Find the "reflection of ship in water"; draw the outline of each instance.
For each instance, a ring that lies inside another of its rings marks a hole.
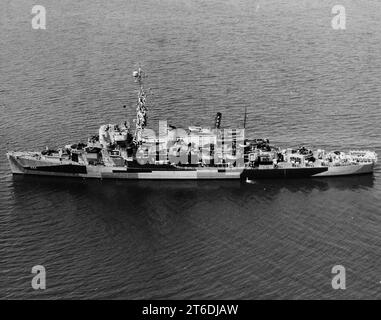
[[[101,221],[99,225],[108,232],[124,234],[126,228],[133,228],[141,241],[155,245],[156,235],[169,233],[189,227],[205,228],[204,223],[210,219],[214,221],[228,219],[241,214],[240,222],[255,219],[266,219],[261,217],[264,212],[287,212],[294,201],[304,202],[305,197],[314,198],[313,193],[317,191],[316,201],[319,202],[322,196],[325,200],[336,190],[351,194],[355,191],[370,193],[374,183],[374,178],[371,174],[356,177],[343,177],[336,179],[322,179],[264,180],[251,184],[235,180],[224,181],[192,180],[173,181],[169,180],[152,182],[152,181],[87,180],[66,178],[43,177],[37,180],[32,176],[19,176],[10,181],[15,211],[21,219],[30,215],[24,213],[29,209],[34,216],[46,216],[51,221],[62,220],[65,227],[72,226],[77,229],[89,224],[93,225]],[[51,219],[52,212],[59,212],[60,218],[53,214],[55,218]],[[135,237],[129,237],[130,241],[136,241]],[[35,214],[35,208],[40,208]]]
[[[131,181],[105,180],[101,181],[95,180],[86,181],[82,180],[73,180],[69,178],[63,178],[58,180],[53,177],[42,177],[37,181],[31,176],[14,176],[13,185],[16,197],[32,190],[39,192],[43,195],[46,191],[48,195],[52,189],[56,192],[67,192],[80,195],[84,195],[104,201],[104,200],[126,202],[137,198],[141,199],[148,198],[155,194],[172,194],[176,192],[191,196],[202,194],[207,195],[209,200],[218,200],[221,195],[230,193],[245,195],[246,193],[251,194],[256,196],[277,194],[280,190],[284,189],[290,192],[303,192],[307,193],[313,190],[324,191],[332,189],[345,190],[367,189],[373,187],[375,178],[373,175],[362,175],[358,176],[345,176],[332,179],[317,178],[315,179],[291,179],[287,180],[283,179],[259,180],[252,183],[244,183],[239,180],[220,181],[198,180],[182,180],[178,181],[166,180],[153,182],[144,180],[136,181]]]

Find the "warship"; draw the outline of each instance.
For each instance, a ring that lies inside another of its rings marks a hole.
[[[160,121],[158,134],[147,127],[148,101],[149,91],[144,88],[145,73],[140,68],[132,73],[138,88],[138,97],[136,107],[136,116],[133,127],[127,120],[120,124],[105,124],[100,127],[97,135],[92,136],[84,143],[70,144],[58,149],[47,148],[40,152],[10,151],[6,154],[13,174],[102,179],[240,179],[246,181],[269,178],[333,177],[337,176],[367,174],[372,173],[377,161],[377,154],[369,150],[332,151],[328,152],[322,149],[312,150],[306,147],[290,148],[281,148],[271,144],[268,139],[247,138],[245,134],[246,124],[246,107],[244,117],[243,129],[227,129],[221,128],[222,113],[217,113],[212,127],[190,126],[187,130],[168,125],[166,121]]]

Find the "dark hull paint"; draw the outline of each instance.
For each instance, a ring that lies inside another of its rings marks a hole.
[[[62,173],[81,174],[85,174],[87,173],[86,166],[78,165],[72,165],[68,164],[70,165],[62,165],[48,166],[28,167],[27,167],[23,169],[34,171],[39,171],[57,173]]]
[[[313,176],[316,174],[327,171],[329,168],[290,168],[286,169],[247,169],[242,172],[240,176],[241,179],[265,179],[298,178],[304,178]],[[88,173],[87,172],[86,167],[77,165],[62,165],[60,166],[48,166],[32,168],[23,168],[27,170],[55,173],[84,174]],[[113,172],[118,174],[123,173],[130,174],[129,178],[134,178],[130,175],[136,172],[136,178],[138,178],[138,173],[151,173],[155,171],[189,171],[186,169],[178,170],[159,168],[159,170],[154,170],[147,168],[134,168],[132,169],[127,169],[127,171],[117,170],[113,170]],[[225,171],[219,169],[218,172],[221,173]],[[190,169],[191,171],[196,170],[194,169]]]
[[[252,169],[246,170],[241,174],[241,178],[256,179],[266,179],[297,178],[303,178],[310,177],[316,174],[324,172],[329,169],[325,167],[319,168],[310,167],[312,168],[298,168],[276,169],[277,168],[271,169]]]

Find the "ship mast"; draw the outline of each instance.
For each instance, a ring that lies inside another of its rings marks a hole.
[[[245,106],[244,118],[244,122],[243,123],[244,129],[246,129],[247,115],[247,107]]]
[[[148,111],[146,103],[146,98],[147,96],[145,90],[144,91],[143,79],[145,75],[140,67],[139,67],[138,71],[134,71],[133,74],[134,77],[139,86],[138,98],[136,110],[135,128],[135,132],[133,141],[135,145],[139,146],[142,142],[142,133],[147,123],[147,111]]]

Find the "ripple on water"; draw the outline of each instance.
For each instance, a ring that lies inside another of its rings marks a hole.
[[[176,126],[200,125],[211,126],[216,111],[222,112],[224,127],[242,127],[244,106],[248,112],[247,132],[255,137],[266,137],[285,146],[307,145],[329,149],[373,148],[381,155],[381,142],[379,101],[381,84],[379,76],[380,23],[376,13],[381,10],[379,1],[369,0],[366,8],[357,3],[346,4],[353,15],[354,26],[339,34],[332,31],[326,14],[329,1],[313,1],[312,8],[289,2],[268,1],[258,9],[254,2],[190,2],[166,0],[161,2],[126,2],[82,1],[68,7],[55,0],[51,4],[50,28],[43,34],[26,32],[23,28],[24,5],[14,3],[7,11],[10,23],[1,35],[0,139],[0,256],[5,257],[1,273],[7,280],[8,288],[0,288],[0,298],[36,298],[29,289],[31,265],[44,264],[49,272],[48,289],[39,298],[334,298],[329,279],[332,265],[343,263],[347,268],[351,283],[342,298],[377,298],[379,294],[375,285],[380,244],[381,170],[378,164],[373,176],[289,181],[260,181],[250,184],[237,182],[149,181],[90,181],[44,178],[11,177],[4,153],[8,150],[36,150],[80,141],[97,132],[99,124],[118,122],[122,116],[134,117],[135,85],[127,79],[139,61],[149,73],[148,82],[154,93],[150,98],[148,126],[157,128],[158,120],[166,119]],[[107,5],[107,19],[95,20]],[[142,22],[141,11],[151,18]]]

